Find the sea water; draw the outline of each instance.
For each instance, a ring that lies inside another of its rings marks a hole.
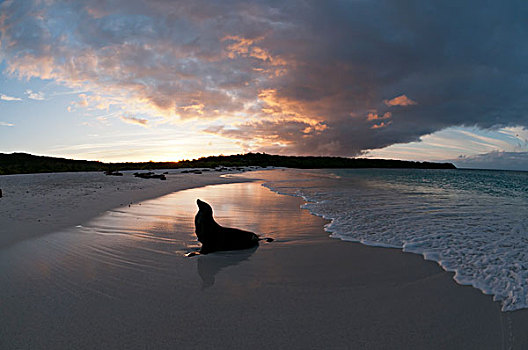
[[[341,169],[335,170],[286,171],[281,180],[269,182],[266,186],[279,193],[303,197],[308,202],[303,206],[314,214],[332,220],[325,228],[333,237],[348,241],[360,242],[367,245],[398,248],[406,252],[421,254],[428,260],[436,261],[446,270],[455,272],[454,279],[461,284],[474,286],[486,294],[492,294],[496,300],[501,302],[503,311],[511,311],[528,307],[528,172],[466,170],[375,169]]]

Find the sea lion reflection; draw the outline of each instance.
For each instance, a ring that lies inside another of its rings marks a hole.
[[[255,247],[248,249],[237,251],[224,252],[205,256],[200,256],[197,262],[197,270],[199,275],[202,280],[202,289],[208,288],[214,285],[216,274],[226,267],[234,266],[247,259],[257,250],[256,245]]]

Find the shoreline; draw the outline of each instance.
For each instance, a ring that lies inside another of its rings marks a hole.
[[[280,182],[265,185],[276,192],[301,197],[307,202],[302,206],[313,214],[331,220],[324,228],[332,237],[347,241],[360,243],[364,245],[398,249],[406,253],[418,254],[426,260],[433,260],[445,271],[454,273],[453,280],[460,285],[470,285],[499,301],[503,311],[528,309],[526,302],[525,269],[521,266],[526,266],[522,253],[525,244],[522,239],[526,232],[526,220],[520,215],[527,206],[520,200],[494,202],[484,195],[468,196],[467,203],[462,200],[453,200],[453,196],[461,199],[451,191],[442,191],[444,197],[426,194],[434,188],[420,187],[424,195],[424,201],[417,200],[410,202],[406,192],[402,189],[402,196],[392,197],[389,184],[386,188],[382,184],[391,182],[385,177],[381,183],[383,190],[363,190],[356,183],[338,180],[331,184],[319,185],[318,181],[309,179],[310,174],[297,173],[308,182],[299,185],[290,177],[284,184]],[[342,175],[345,179],[366,178],[355,175],[339,172],[323,172],[324,177]],[[509,212],[506,220],[504,209],[516,204],[517,211]],[[467,204],[466,211],[459,215],[456,209]],[[341,185],[343,194],[331,191]],[[494,209],[492,203],[504,203]],[[468,225],[458,227],[455,221]],[[486,217],[482,217],[481,212],[487,212]],[[414,186],[408,193],[415,191]],[[400,213],[394,217],[394,212]],[[364,195],[365,201],[360,200]]]

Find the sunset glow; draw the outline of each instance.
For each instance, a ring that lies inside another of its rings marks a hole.
[[[105,161],[173,161],[211,155],[256,152],[292,155],[362,156],[419,160],[449,160],[472,167],[472,159],[502,159],[498,164],[507,167],[510,152],[528,169],[527,107],[526,56],[526,6],[499,3],[480,6],[480,2],[463,2],[455,11],[443,2],[410,2],[405,10],[393,1],[318,2],[292,1],[275,2],[145,1],[116,0],[99,2],[15,1],[0,2],[0,152],[25,152],[80,159],[95,159]]]

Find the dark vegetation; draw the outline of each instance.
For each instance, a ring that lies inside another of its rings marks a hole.
[[[95,161],[74,160],[68,159],[32,155],[24,153],[20,153],[4,154],[0,153],[0,175],[26,173],[64,172],[95,171],[104,171],[109,169],[104,163]]]
[[[202,157],[198,159],[172,162],[105,163],[97,161],[76,160],[43,156],[37,156],[24,153],[18,153],[6,154],[0,153],[0,175],[27,173],[98,171],[113,172],[124,170],[145,170],[191,168],[237,167],[248,166],[257,166],[266,167],[271,166],[308,169],[321,168],[408,168],[431,169],[455,169],[454,165],[450,163],[417,162],[396,160],[332,157],[304,156],[290,156],[270,155],[263,153],[250,153],[239,155]]]

